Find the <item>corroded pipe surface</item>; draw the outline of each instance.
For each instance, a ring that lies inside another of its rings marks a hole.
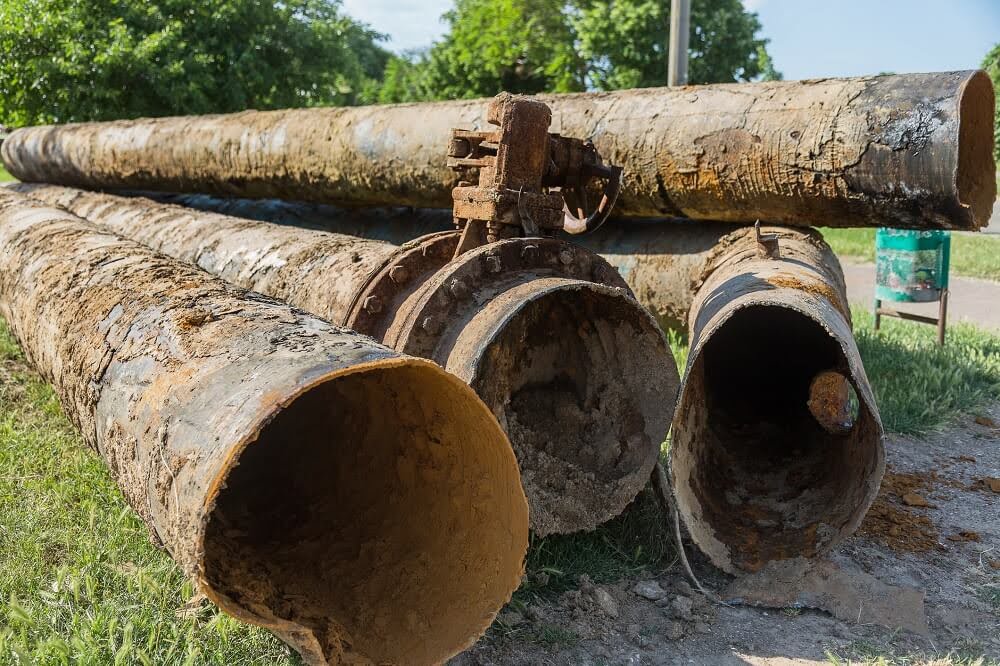
[[[54,385],[67,414],[108,465],[128,501],[185,572],[227,613],[271,629],[301,653],[307,663],[437,663],[473,643],[519,583],[528,534],[527,507],[509,443],[490,412],[466,385],[429,362],[402,355],[357,334],[260,295],[249,292],[13,192],[0,189],[0,309],[31,362]]]
[[[883,434],[877,410],[852,334],[843,273],[835,255],[817,231],[765,227],[761,232],[778,234],[778,259],[760,257],[753,229],[665,220],[657,223],[613,222],[580,240],[620,270],[639,300],[667,326],[689,330],[691,349],[674,428],[671,469],[682,514],[696,541],[718,565],[729,571],[757,569],[769,560],[822,553],[854,530],[877,491],[883,468]],[[226,209],[238,214],[295,224],[309,224],[403,242],[411,225],[426,233],[449,222],[448,212],[344,211],[328,207],[276,202],[228,201],[203,197],[179,197],[184,203]]]
[[[850,318],[840,265],[817,232],[774,227],[761,230],[778,235],[779,258],[762,257],[752,229],[741,229],[722,238],[705,263],[690,314],[690,352],[673,427],[670,471],[681,514],[694,540],[716,565],[729,572],[758,570],[769,561],[824,553],[855,530],[877,493],[884,469],[884,436],[878,411],[851,331]]]
[[[619,514],[645,484],[669,427],[679,380],[671,352],[653,318],[633,299],[616,271],[598,257],[572,244],[552,239],[507,239],[471,250],[452,260],[459,236],[456,232],[435,233],[400,246],[314,230],[266,223],[134,199],[51,186],[21,184],[14,187],[177,258],[189,261],[240,285],[275,296],[369,335],[402,352],[434,360],[475,388],[508,432],[519,461],[533,530],[540,535],[589,529]]]
[[[540,97],[553,111],[551,131],[593,141],[606,163],[623,166],[625,177],[615,214],[648,217],[672,216],[749,223],[757,219],[776,224],[977,229],[988,222],[996,191],[992,146],[994,97],[991,82],[984,72],[962,72],[662,88]],[[3,143],[2,158],[9,171],[22,180],[92,187],[204,192],[235,196],[305,200],[353,206],[396,205],[449,208],[456,175],[446,168],[446,150],[451,128],[486,129],[484,100],[370,107],[308,109],[16,129]]]
[[[573,236],[573,242],[599,254],[621,274],[637,298],[654,316],[662,328],[686,331],[688,317],[703,266],[709,254],[721,238],[740,227],[733,224],[710,222],[691,223],[685,220],[619,220],[612,220],[593,233]],[[445,209],[378,208],[374,209],[346,209],[327,205],[269,199],[231,199],[202,194],[136,192],[128,194],[200,210],[273,223],[322,230],[369,240],[378,240],[400,246],[419,236],[453,229],[452,213]],[[54,193],[59,192],[58,187],[30,184],[12,185],[26,192],[43,188]],[[49,199],[55,204],[69,199],[74,195],[68,193],[62,198]]]

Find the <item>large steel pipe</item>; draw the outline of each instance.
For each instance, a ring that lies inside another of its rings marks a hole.
[[[589,529],[619,514],[644,486],[669,428],[679,381],[672,354],[655,320],[636,302],[617,273],[602,259],[572,244],[551,239],[508,239],[471,250],[452,260],[459,236],[454,232],[433,233],[401,246],[315,230],[283,226],[128,198],[44,185],[20,185],[16,188],[179,259],[186,260],[242,286],[272,295],[380,340],[400,351],[434,360],[470,384],[493,411],[510,436],[520,464],[533,530],[540,535]]]
[[[707,258],[690,312],[690,351],[673,426],[670,473],[680,512],[693,539],[715,564],[730,572],[758,570],[771,560],[823,554],[856,529],[877,493],[884,469],[884,435],[876,404],[853,337],[842,273],[835,257],[817,232],[774,227],[762,230],[777,241],[777,255],[769,257],[750,227],[724,235]]]
[[[107,464],[128,501],[187,574],[223,611],[270,629],[300,652],[307,663],[437,663],[473,643],[519,583],[528,535],[527,508],[510,444],[491,413],[466,385],[428,361],[411,358],[282,303],[242,289],[16,193],[0,189],[0,309],[33,365],[54,385],[67,414]]]
[[[624,167],[624,185],[615,210],[625,216],[672,216],[751,223],[756,219],[786,225],[871,226],[978,229],[988,221],[997,190],[992,152],[994,94],[986,73],[969,71],[785,82],[762,82],[542,96],[553,112],[552,132],[592,140],[607,163]],[[2,146],[2,157],[9,171],[22,180],[101,188],[127,188],[211,193],[258,198],[272,197],[356,206],[390,205],[449,208],[456,175],[446,168],[446,152],[451,128],[486,129],[484,100],[352,108],[321,108],[28,128],[14,131]]]
[[[696,541],[718,565],[729,571],[756,569],[770,559],[823,553],[854,530],[876,492],[883,471],[883,434],[877,410],[852,334],[843,273],[836,257],[817,231],[764,227],[763,234],[777,234],[777,257],[762,257],[753,230],[725,224],[692,224],[684,221],[612,223],[578,239],[619,269],[640,301],[666,326],[689,329],[691,351],[673,430],[672,472],[681,511]],[[416,229],[425,234],[450,223],[447,211],[346,211],[324,206],[181,195],[171,200],[249,217],[319,227],[402,243]]]

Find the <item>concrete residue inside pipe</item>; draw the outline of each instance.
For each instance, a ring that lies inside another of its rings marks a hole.
[[[864,406],[853,416],[851,394],[835,381],[842,373],[829,373],[828,368],[847,368],[839,342],[815,320],[787,307],[758,305],[739,309],[711,334],[689,367],[676,422],[671,464],[686,522],[702,548],[724,569],[756,571],[768,561],[800,556],[811,557],[825,550],[867,508],[880,467],[877,424]],[[817,405],[817,376],[828,381],[825,410]]]
[[[667,348],[651,317],[639,312],[629,299],[604,286],[579,284],[571,288],[559,289],[519,306],[516,314],[505,322],[500,334],[487,345],[481,356],[479,375],[488,381],[474,384],[505,426],[517,453],[523,482],[532,512],[532,528],[538,535],[587,529],[617,515],[647,480],[664,432],[662,419],[668,419],[676,390],[676,372]]]

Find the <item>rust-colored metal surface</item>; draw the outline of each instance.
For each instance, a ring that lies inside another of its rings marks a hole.
[[[552,132],[589,140],[604,159],[625,169],[616,211],[620,215],[650,217],[674,216],[745,223],[756,221],[799,226],[889,226],[975,230],[987,223],[997,191],[992,153],[994,94],[985,72],[966,72],[696,86],[538,97],[552,109]],[[257,198],[269,197],[357,206],[396,205],[448,208],[459,177],[448,167],[445,152],[453,128],[488,131],[485,100],[351,108],[308,109],[18,129],[3,143],[2,156],[9,171],[22,180],[101,188],[124,188],[203,192]]]
[[[532,236],[552,233],[563,225],[563,200],[561,194],[542,191],[542,180],[549,162],[548,135],[551,113],[546,104],[523,97],[502,93],[488,104],[486,118],[488,123],[497,127],[496,131],[478,132],[453,130],[448,153],[448,166],[463,175],[472,170],[478,172],[478,186],[462,181],[452,190],[453,214],[457,226],[466,228],[469,233],[474,233],[470,225],[483,224],[487,243],[503,238],[520,236],[524,232]]]
[[[680,512],[694,540],[716,565],[729,572],[756,571],[772,560],[821,555],[855,530],[876,495],[884,469],[884,435],[878,412],[851,330],[845,287],[839,263],[817,232],[767,226],[758,232],[772,237],[770,247],[762,247],[755,228],[743,228],[721,238],[704,262],[689,317],[690,352],[673,427],[670,471]]]
[[[261,295],[247,291],[9,190],[0,189],[0,310],[31,362],[54,386],[65,411],[91,447],[103,457],[126,498],[180,566],[218,606],[242,620],[268,627],[300,652],[306,663],[439,663],[473,643],[520,582],[528,533],[527,507],[509,442],[490,412],[465,384],[428,361],[406,357],[368,338]]]
[[[471,384],[507,430],[519,459],[533,530],[540,535],[589,529],[617,515],[644,486],[668,429],[679,381],[672,354],[655,320],[637,303],[615,270],[604,260],[581,247],[552,238],[511,238],[470,249],[453,259],[461,232],[437,232],[398,246],[312,230],[265,223],[133,199],[44,185],[20,184],[13,187],[186,261],[191,261],[238,284],[279,297],[380,339],[395,349],[433,360]]]
[[[690,321],[691,356],[674,426],[673,473],[683,514],[696,540],[718,565],[730,571],[757,569],[769,560],[822,553],[853,531],[877,489],[883,466],[882,430],[874,400],[852,336],[843,275],[838,260],[817,231],[764,226],[759,232],[766,242],[761,248],[757,229],[676,221],[629,223],[612,221],[596,233],[579,239],[618,268],[638,298],[664,325],[684,329]],[[198,206],[221,207],[234,213],[296,224],[311,224],[401,242],[411,229],[430,231],[448,225],[449,212],[357,211],[276,202],[224,201],[202,196],[179,198]]]
[[[650,311],[663,329],[686,330],[689,312],[706,257],[722,237],[740,228],[733,224],[702,222],[696,224],[682,220],[613,220],[592,233],[572,237],[573,242],[599,254],[620,273],[640,303]],[[164,194],[144,192],[142,196],[195,209],[284,225],[316,229],[399,245],[410,243],[414,237],[445,231],[452,228],[451,212],[443,209],[344,209],[331,206],[269,199],[225,199],[202,194]],[[17,185],[29,192],[36,185]]]
[[[547,105],[531,98],[501,93],[487,107],[487,121],[498,128],[493,131],[452,130],[447,165],[464,179],[452,191],[452,208],[456,226],[465,230],[459,253],[481,241],[492,242],[506,237],[529,236],[549,236],[564,228],[571,233],[586,233],[598,229],[611,213],[621,188],[621,168],[604,165],[592,143],[548,133],[552,115]],[[586,191],[597,179],[605,183],[598,205],[592,211],[588,205]],[[477,187],[468,181],[478,176]]]

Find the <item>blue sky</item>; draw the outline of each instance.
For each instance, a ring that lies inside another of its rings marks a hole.
[[[870,74],[886,71],[903,72],[938,71],[975,68],[989,49],[1000,40],[1000,0],[789,0],[743,0],[746,6],[759,14],[763,26],[762,35],[771,39],[769,47],[777,68],[789,79]],[[343,0],[344,11],[392,37],[387,46],[396,51],[424,47],[440,36],[444,29],[439,16],[451,6],[451,0]]]

